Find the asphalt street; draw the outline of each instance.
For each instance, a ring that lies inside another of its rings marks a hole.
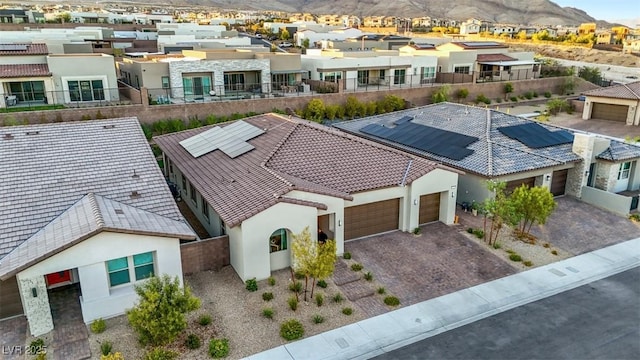
[[[394,359],[575,359],[640,359],[640,266],[618,274],[490,317],[395,350],[374,358],[379,360]]]

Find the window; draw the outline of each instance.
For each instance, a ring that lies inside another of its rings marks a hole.
[[[127,256],[122,258],[115,259],[107,262],[107,266],[110,285],[111,287],[131,282],[130,281]]]
[[[421,70],[421,75],[420,80],[430,79],[435,78],[435,67],[422,67]]]
[[[230,91],[244,90],[245,80],[244,73],[224,73],[224,80],[225,90]]]
[[[394,84],[398,85],[401,84],[405,84],[405,80],[406,70],[404,69],[397,69],[395,70],[394,71]]]
[[[135,255],[134,254],[133,259],[135,276],[136,280],[141,280],[145,279],[154,275],[154,266],[153,253],[151,252],[141,254]]]
[[[163,76],[161,79],[162,84],[162,88],[165,89],[169,89],[170,87],[169,77],[167,76]]]
[[[181,174],[182,184],[182,189],[186,191],[187,189],[187,182],[186,178],[184,174]]]
[[[71,101],[90,101],[105,100],[103,84],[102,80],[83,80],[79,81],[67,81]]]
[[[287,234],[285,229],[282,228],[275,231],[270,237],[270,253],[286,250],[287,248]]]
[[[198,76],[194,77],[183,77],[183,86],[185,95],[195,95],[195,96],[207,94],[211,91],[211,78],[208,76]]]
[[[202,195],[200,196],[202,207],[202,212],[205,218],[208,219],[209,219],[209,210],[208,205],[203,196]]]
[[[471,73],[470,72],[470,66],[456,66],[454,69],[454,73],[467,74]]]
[[[45,99],[44,82],[42,81],[25,81],[23,82],[9,82],[9,91],[10,95],[15,95],[19,102],[30,101],[41,101]]]
[[[324,81],[331,82],[336,82],[342,78],[342,72],[330,72],[328,73],[321,73],[321,75],[324,75]]]
[[[357,73],[358,85],[365,85],[369,83],[369,71],[367,70],[359,70]]]
[[[630,170],[631,166],[631,162],[626,162],[621,164],[618,172],[618,176],[617,178],[618,180],[627,179],[629,178]]]
[[[191,200],[197,205],[196,200],[196,191],[193,185],[189,182],[189,186],[190,196]]]
[[[386,74],[385,69],[380,69],[379,72],[379,79],[384,80],[386,78]]]

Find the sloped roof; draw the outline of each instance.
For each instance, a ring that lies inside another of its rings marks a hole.
[[[0,45],[0,56],[10,56],[33,55],[49,55],[48,49],[46,44],[42,43],[37,43],[35,44],[0,44],[1,45],[7,45],[13,49],[2,49]],[[24,49],[17,49],[21,47]]]
[[[481,49],[502,48],[508,48],[508,46],[503,43],[492,41],[461,41],[459,42],[451,42],[451,44],[455,45],[464,49]]]
[[[4,257],[0,262],[0,278],[4,280],[17,272],[66,249],[102,231],[119,232],[133,234],[151,235],[185,239],[195,239],[194,233],[186,223],[162,216],[97,195],[89,193]]]
[[[518,60],[518,59],[508,56],[504,54],[478,54],[476,60],[479,62],[488,62],[509,61],[514,61]]]
[[[0,259],[64,212],[85,195],[91,192],[146,211],[175,220],[183,220],[136,118],[117,119],[6,127],[0,128],[0,173],[3,181],[0,190]],[[137,191],[138,196],[131,196],[133,191]]]
[[[0,78],[28,77],[46,77],[51,76],[51,72],[50,72],[47,64],[14,64],[12,65],[0,65]]]
[[[466,172],[471,172],[488,177],[492,177],[550,167],[582,160],[578,155],[572,152],[572,144],[564,144],[534,149],[501,133],[497,128],[533,122],[523,118],[488,109],[451,103],[441,103],[335,124],[337,128],[435,160]],[[460,160],[454,160],[361,132],[361,129],[370,124],[377,124],[394,128],[394,122],[406,116],[411,117],[413,123],[420,124],[469,136],[478,137],[478,141],[472,143],[466,147],[474,152]],[[543,127],[553,131],[559,130],[551,125],[539,123]]]
[[[640,100],[640,81],[630,83],[626,84],[615,85],[607,87],[600,88],[588,91],[583,93],[583,95],[590,96],[603,97],[636,100]]]
[[[640,146],[619,141],[612,140],[609,147],[604,151],[595,157],[599,159],[617,162],[622,161],[633,159],[640,158]]]
[[[157,144],[189,180],[227,225],[234,226],[279,202],[291,202],[285,195],[294,189],[350,199],[352,193],[399,185],[409,183],[436,168],[437,164],[334,129],[294,118],[290,119],[274,114],[265,114],[242,120],[266,132],[246,142],[256,148],[233,159],[217,150],[194,159],[178,142],[205,131],[211,127],[188,130],[154,138]],[[324,208],[325,204],[309,203],[304,205]]]

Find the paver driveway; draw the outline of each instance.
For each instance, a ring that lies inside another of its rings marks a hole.
[[[363,264],[366,269],[371,271],[379,282],[383,283],[388,292],[398,297],[403,305],[410,305],[511,274],[516,273],[515,269],[494,255],[483,249],[460,233],[462,226],[448,226],[438,222],[422,226],[423,234],[418,237],[398,231],[345,243],[345,251],[351,252],[353,259]]]

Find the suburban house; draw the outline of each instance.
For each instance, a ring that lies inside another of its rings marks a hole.
[[[135,88],[146,87],[153,99],[160,96],[168,102],[173,98],[183,98],[188,101],[195,99],[217,99],[226,95],[241,93],[249,96],[269,93],[273,90],[281,90],[285,87],[294,86],[302,82],[300,54],[271,53],[268,48],[260,47],[247,49],[217,49],[183,50],[181,55],[148,55],[141,58],[125,58],[117,63],[121,79]]]
[[[547,187],[555,196],[570,195],[621,214],[626,214],[637,207],[638,191],[640,187],[640,147],[607,137],[558,127],[489,109],[450,103],[439,103],[431,105],[334,124],[341,130],[403,150],[446,165],[464,172],[459,179],[457,199],[460,203],[481,202],[493,195],[486,188],[486,180],[505,181],[509,192],[521,185]]]
[[[377,86],[385,86],[406,87],[434,83],[436,75],[437,57],[432,55],[425,55],[401,54],[398,50],[384,51],[364,51],[344,52],[332,50],[308,49],[307,54],[301,56],[301,66],[312,80],[318,80],[330,82],[341,82],[344,89],[354,90],[360,87]]]
[[[309,28],[300,29],[293,35],[294,43],[298,46],[303,46],[305,40],[309,40],[309,47],[322,47],[323,43],[326,46],[329,40],[333,41],[344,40],[362,35],[362,31],[356,28],[346,27],[347,28],[331,29],[321,29],[325,31],[318,29],[307,29]]]
[[[443,43],[437,46],[434,55],[438,56],[438,73],[462,74],[466,80],[475,82],[488,81],[506,81],[538,78],[540,73],[540,66],[534,59],[534,52],[509,52],[508,46],[503,43],[492,41],[482,42],[468,41]]]
[[[275,270],[289,267],[291,263],[290,243],[293,235],[308,227],[314,235],[321,229],[337,243],[337,252],[342,255],[345,241],[394,230],[410,231],[420,224],[435,221],[451,224],[454,220],[456,188],[459,172],[436,163],[335,129],[299,119],[272,114],[264,114],[237,121],[159,136],[153,139],[164,152],[166,176],[178,186],[185,201],[211,236],[229,235],[230,263],[242,280],[253,278],[265,279]]]
[[[628,84],[621,84],[592,90],[582,93],[585,97],[585,102],[583,110],[582,118],[586,120],[591,119],[599,119],[623,122],[629,125],[640,126],[640,81],[636,81]]]
[[[482,22],[477,19],[471,18],[467,20],[460,23],[460,34],[465,35],[473,34],[477,34],[481,32],[480,27],[481,29]]]
[[[49,54],[46,44],[0,44],[0,107],[15,106],[23,103],[32,104],[55,104],[104,102],[119,101],[119,96],[113,56],[102,54]]]
[[[133,285],[154,274],[168,274],[182,279],[180,240],[193,240],[197,236],[183,220],[136,117],[86,122],[73,122],[0,128],[0,172],[3,176],[0,198],[0,319],[25,314],[32,335],[38,336],[53,330],[53,323],[48,294],[53,288],[70,285],[80,287],[79,300],[84,321],[88,323],[98,318],[105,318],[122,314],[133,305],[137,298]]]
[[[323,48],[335,49],[343,51],[374,50],[396,50],[401,47],[407,45],[411,42],[412,38],[396,35],[368,34],[363,34],[352,38],[348,38],[344,40],[335,40],[337,41],[330,40],[323,44]]]

